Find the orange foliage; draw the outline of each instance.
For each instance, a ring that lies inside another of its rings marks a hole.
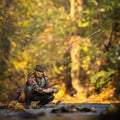
[[[53,102],[55,102],[55,103],[60,100],[65,96],[65,90],[66,92],[65,84],[63,82],[62,84],[53,86],[53,87],[60,88],[59,92],[55,94],[55,98]]]
[[[65,84],[61,84],[63,85],[55,85],[57,86],[54,86],[62,89],[56,94],[55,95],[55,100],[52,102],[57,103],[57,101],[60,101],[62,103],[103,103],[107,104],[112,103],[119,103],[120,101],[116,99],[114,99],[114,94],[115,88],[111,85],[103,90],[100,94],[95,94],[97,93],[92,94],[89,98],[86,97],[84,93],[80,93],[79,95],[79,93],[73,96],[71,96],[67,94],[66,94],[65,90],[66,92]]]

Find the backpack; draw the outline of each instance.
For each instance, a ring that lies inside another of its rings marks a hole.
[[[25,95],[24,88],[21,88],[17,90],[17,97],[16,98],[18,102],[25,102]]]

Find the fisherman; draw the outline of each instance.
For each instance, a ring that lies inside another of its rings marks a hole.
[[[48,78],[45,74],[44,71],[45,73],[46,67],[42,64],[38,65],[36,65],[35,71],[31,73],[28,74],[28,76],[26,84],[23,91],[25,95],[25,103],[27,108],[29,108],[31,106],[31,102],[34,101],[40,101],[37,104],[37,106],[42,106],[49,103],[50,102],[54,99],[54,95],[53,94],[58,92],[59,90],[60,89],[51,88],[49,83]],[[19,98],[19,101],[21,101],[21,97],[20,99],[21,95]]]

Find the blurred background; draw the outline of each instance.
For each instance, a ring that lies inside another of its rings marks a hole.
[[[45,64],[47,68],[46,73],[52,86],[61,88],[60,92],[54,95],[56,98],[54,102],[60,100],[67,103],[78,103],[82,102],[103,103],[119,102],[120,98],[120,2],[117,0],[49,0],[0,0],[0,101],[9,101],[15,98],[17,89],[18,89],[24,86],[27,79],[27,74],[34,71],[36,64]]]

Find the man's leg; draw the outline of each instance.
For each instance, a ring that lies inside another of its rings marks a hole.
[[[30,106],[31,104],[33,92],[33,87],[29,85],[30,86],[26,86],[25,89],[25,98],[26,106]]]
[[[37,105],[42,106],[49,103],[50,102],[54,99],[54,98],[53,94],[49,93],[50,94],[46,94],[42,95],[40,101]]]

